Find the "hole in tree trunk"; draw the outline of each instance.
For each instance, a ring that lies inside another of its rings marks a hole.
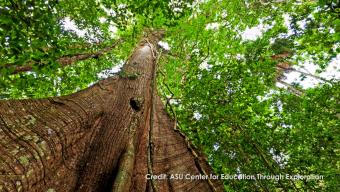
[[[130,99],[130,104],[131,108],[135,111],[140,111],[142,106],[141,101],[139,101],[136,97],[135,99],[134,97]]]

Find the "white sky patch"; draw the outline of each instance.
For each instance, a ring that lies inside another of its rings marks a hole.
[[[32,74],[35,78],[37,77],[37,73],[33,71],[28,71],[24,73],[28,74]]]
[[[184,1],[176,0],[171,0],[168,4],[169,8],[176,14],[176,13],[180,13],[183,12]],[[187,4],[186,4],[186,6],[191,6]]]
[[[205,28],[207,30],[217,30],[221,25],[221,23],[213,22],[215,23],[208,23]]]
[[[224,20],[228,15],[228,14],[224,9],[221,14],[221,16]]]
[[[110,38],[115,38],[117,33],[118,29],[116,26],[112,25],[109,26],[109,31],[111,32],[110,36],[112,37]]]
[[[262,96],[258,96],[256,97],[258,101],[262,102],[267,100],[269,99],[274,95],[279,94],[279,91],[272,89],[270,90],[268,90],[270,91],[264,94],[266,95]]]
[[[112,9],[107,9],[105,6],[101,5],[100,4],[100,8],[103,9],[106,14],[110,16],[115,17],[116,16],[116,12]]]
[[[316,72],[317,69],[319,69],[319,66],[309,62],[310,61],[306,61],[298,66],[294,66],[292,67],[301,71],[315,75],[323,78],[329,80],[334,78],[339,80],[340,78],[340,54],[338,54],[336,58],[332,59],[332,60],[327,67],[322,73],[318,74]],[[324,82],[313,77],[307,76],[301,82],[301,73],[292,71],[294,72],[285,73],[286,78],[284,81],[290,84],[295,83],[297,83],[301,85],[303,89],[311,88],[315,87]],[[284,23],[288,30],[287,35],[289,36],[294,34],[294,33],[291,27],[290,28],[292,17],[287,14],[283,14]],[[303,31],[306,27],[307,23],[306,19],[303,20],[296,22]],[[275,84],[282,88],[286,86],[280,83]],[[314,19],[312,14],[311,13],[307,18]]]
[[[293,128],[293,125],[285,124],[283,123],[280,125],[284,128],[289,129]]]
[[[169,51],[170,49],[170,47],[168,43],[163,41],[160,41],[159,40],[158,45],[164,49],[164,50]]]
[[[179,103],[179,101],[175,99],[170,99],[169,101],[170,105],[178,105]]]
[[[328,66],[327,67],[325,71],[325,72],[320,73],[320,76],[324,78],[329,79],[334,78],[339,80],[340,78],[340,54],[339,54],[335,57],[337,58],[332,59]]]
[[[100,17],[99,20],[101,23],[105,23],[107,19],[104,17]]]
[[[120,71],[121,71],[122,67],[125,64],[123,63],[125,62],[121,61],[117,64],[119,65],[116,65],[109,69],[104,70],[97,74],[97,77],[100,79],[104,79],[109,77],[112,76]]]
[[[202,114],[201,114],[198,112],[194,112],[194,117],[197,121],[198,120],[202,118]]]
[[[62,23],[62,27],[66,30],[73,31],[80,37],[84,37],[86,33],[86,30],[82,30],[78,28],[74,21],[72,20],[68,17],[67,17],[63,19]]]
[[[340,54],[338,54],[336,58],[332,59],[332,60],[327,67],[324,72],[320,73],[321,74],[316,74],[316,70],[320,67],[308,61],[305,61],[304,63],[299,66],[293,66],[293,68],[298,69],[298,70],[318,76],[328,80],[335,79],[339,80],[340,78]],[[286,78],[284,81],[290,84],[295,83],[299,83],[302,87],[304,89],[311,88],[315,87],[324,82],[315,78],[307,75],[305,79],[301,81],[301,73],[293,71],[291,72],[285,74]],[[285,87],[285,86],[279,83],[277,83],[278,88],[279,87]]]
[[[244,54],[236,54],[236,59],[239,60],[244,60],[245,58]]]
[[[178,7],[174,7],[173,10],[175,13],[180,13],[184,10],[183,9]]]
[[[238,168],[236,170],[237,174],[241,174],[242,173],[240,169],[240,167],[236,167]]]
[[[200,5],[208,2],[208,0],[194,0],[191,4],[189,3],[186,4],[187,7],[193,10],[192,14],[190,15],[188,20],[190,20],[197,17],[197,15],[198,15],[203,11],[200,9]]]
[[[192,50],[191,53],[197,55],[199,55],[200,50],[197,48],[196,48]]]
[[[83,38],[87,36],[89,42],[98,42],[98,40],[95,36],[94,34],[91,34],[89,29],[79,29],[75,22],[68,17],[66,17],[62,22],[62,27],[66,30],[75,32],[78,36]],[[115,23],[111,23],[108,29],[110,33],[110,37],[112,38],[116,38],[117,33],[118,29],[114,24]],[[107,22],[105,21],[108,20],[104,17],[102,17],[99,19],[101,23]]]
[[[292,18],[288,15],[290,14],[283,14],[284,22],[285,26],[286,26],[288,31],[287,35],[289,36],[294,34],[294,32],[291,27],[290,28]],[[301,25],[303,24],[302,22]]]
[[[60,78],[62,77],[58,77],[54,79],[53,80],[53,84],[55,88],[56,94],[56,96],[60,96],[61,95],[60,88],[60,84],[62,79]]]
[[[283,105],[281,101],[279,99],[276,103],[276,106],[279,112],[281,113],[283,110]]]
[[[214,78],[220,80],[221,76],[220,74],[216,74],[215,73]]]
[[[329,32],[332,34],[336,33],[334,32],[336,31],[332,28],[329,28]]]
[[[213,147],[216,152],[219,148],[220,147],[218,143],[215,143],[213,146]]]
[[[118,9],[124,9],[128,6],[126,4],[122,3],[118,5]]]
[[[255,40],[261,36],[262,36],[263,33],[274,26],[275,23],[271,24],[273,25],[263,24],[263,22],[260,18],[260,24],[256,26],[249,28],[248,26],[245,31],[242,32],[241,36],[243,40]]]
[[[94,31],[90,29],[79,29],[75,22],[68,17],[67,17],[63,19],[61,24],[64,29],[68,31],[72,31],[78,36],[82,38],[86,38],[88,42],[97,42],[99,41],[95,34],[94,33],[100,34],[102,32],[98,31]]]
[[[286,88],[286,86],[278,82],[276,82],[276,87],[281,88]]]
[[[259,27],[253,27],[251,28],[247,28],[242,34],[242,39],[245,40],[255,40],[262,35],[262,33]]]
[[[265,19],[260,19],[260,24],[251,28],[247,27],[246,30],[242,32],[241,36],[243,40],[255,40],[261,36],[264,32],[273,27],[275,23],[271,24],[272,25],[264,24],[263,25],[263,20]],[[286,35],[289,36],[293,35],[294,33],[293,29],[290,27],[292,18],[291,17],[289,14],[283,14],[282,16],[284,20],[284,24],[286,27],[288,31]],[[297,22],[299,26],[302,30],[306,28],[307,22],[306,24],[306,20],[302,20]]]
[[[204,69],[208,70],[212,67],[210,66],[212,65],[208,64],[208,60],[204,60],[199,66],[199,67],[202,71]]]
[[[278,164],[281,168],[284,168],[287,163],[287,162],[289,158],[289,156],[282,153],[283,152],[277,153],[273,152],[275,151],[272,147],[269,151],[269,152],[272,156],[272,157]]]
[[[302,30],[306,29],[306,25],[307,25],[306,19],[302,20],[297,22],[297,23],[301,29],[304,29]]]
[[[336,52],[337,52],[336,49],[339,48],[340,48],[340,42],[336,42],[332,47],[333,51]]]
[[[235,159],[236,155],[236,152],[232,151],[228,153],[228,155],[231,159]]]
[[[271,128],[273,127],[273,124],[269,122],[265,124],[267,125],[267,126]]]

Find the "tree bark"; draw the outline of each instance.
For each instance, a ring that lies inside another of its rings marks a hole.
[[[188,174],[193,175],[213,173],[202,154],[192,148],[189,142],[180,132],[173,129],[174,123],[166,113],[160,100],[153,89],[155,65],[156,44],[161,37],[160,33],[153,33],[144,39],[136,48],[123,68],[124,76],[115,76],[99,82],[91,87],[84,90],[68,96],[31,100],[14,100],[0,101],[0,191],[79,191],[83,192],[106,191],[223,191],[223,185],[217,180],[204,179],[198,180],[176,179],[152,180],[145,178],[149,174],[159,175],[182,174]]]

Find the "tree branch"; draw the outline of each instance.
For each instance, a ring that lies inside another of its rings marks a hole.
[[[278,80],[276,81],[284,85],[293,93],[298,96],[302,96],[304,93],[302,91],[298,90],[290,84],[286,82],[281,80]]]
[[[92,58],[98,58],[103,55],[109,52],[115,47],[123,42],[123,40],[121,39],[117,41],[117,42],[110,46],[102,49],[97,52],[93,53],[78,54],[71,56],[65,56],[58,59],[57,60],[58,63],[63,67],[70,65],[78,61],[80,61]],[[35,61],[29,61],[28,63],[21,66],[17,66],[12,73],[13,74],[15,74],[23,72],[32,71],[34,64],[35,64],[39,63]],[[9,68],[14,65],[12,64],[5,64],[4,68]]]
[[[310,73],[304,72],[297,69],[291,67],[287,68],[284,67],[280,65],[277,65],[277,66],[279,69],[280,70],[294,71],[302,74],[306,76],[309,76],[314,78],[328,83],[332,83],[333,82],[322,77],[314,75]]]

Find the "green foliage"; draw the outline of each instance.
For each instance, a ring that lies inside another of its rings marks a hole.
[[[225,180],[226,191],[283,190],[299,190],[334,191],[338,184],[336,177],[339,169],[339,147],[336,143],[338,139],[339,116],[336,105],[339,100],[339,84],[335,82],[306,90],[305,96],[298,96],[276,87],[276,62],[270,58],[276,54],[289,53],[291,64],[310,59],[322,69],[340,52],[332,47],[337,47],[340,40],[334,37],[339,34],[325,32],[309,25],[303,30],[292,22],[291,31],[300,31],[289,36],[284,20],[283,13],[303,21],[312,11],[316,18],[323,16],[324,20],[312,20],[320,25],[334,26],[337,17],[326,8],[312,2],[305,2],[298,4],[293,2],[275,3],[261,3],[254,1],[245,5],[238,1],[222,1],[218,3],[210,1],[199,6],[190,18],[183,18],[176,27],[170,28],[166,41],[170,43],[171,54],[161,60],[161,67],[166,76],[159,76],[159,88],[162,94],[171,99],[182,129],[198,147],[204,150],[217,173],[254,175],[258,173],[266,175],[288,174],[293,175],[323,175],[325,180],[257,180]],[[255,40],[243,40],[239,32],[259,24],[261,20],[263,24],[272,26]],[[213,23],[220,23],[214,28],[206,28]],[[170,87],[171,93],[165,86]]]
[[[164,41],[169,43],[171,50],[163,52],[158,64],[158,89],[165,101],[169,100],[176,113],[181,129],[207,156],[216,173],[224,174],[303,175],[324,175],[324,180],[224,180],[226,191],[335,191],[339,184],[337,178],[339,171],[339,81],[334,79],[313,88],[302,90],[303,94],[298,95],[276,86],[278,61],[285,61],[294,66],[307,60],[319,66],[319,71],[323,71],[340,52],[339,3],[335,1],[241,1],[237,0],[223,1],[214,0],[206,1],[159,1],[155,0],[121,1],[117,0],[87,1],[70,1],[5,1],[0,3],[0,97],[8,99],[13,98],[38,98],[69,94],[86,87],[99,80],[98,73],[126,60],[143,33],[144,29],[163,28],[167,33]],[[124,43],[110,52],[96,59],[80,61],[62,68],[56,60],[64,56],[95,52],[116,42],[118,38],[124,39]],[[68,18],[76,23],[78,28],[88,31],[88,35],[80,36],[62,26],[62,20]],[[261,36],[253,39],[245,39],[243,32],[257,26],[266,26]],[[34,62],[33,71],[24,73],[12,74],[16,67],[23,66],[30,62]],[[131,79],[138,78],[138,74],[129,74],[119,73],[121,77]],[[272,56],[287,53],[285,58],[274,60]],[[112,27],[117,27],[117,32],[113,35],[111,31]]]

